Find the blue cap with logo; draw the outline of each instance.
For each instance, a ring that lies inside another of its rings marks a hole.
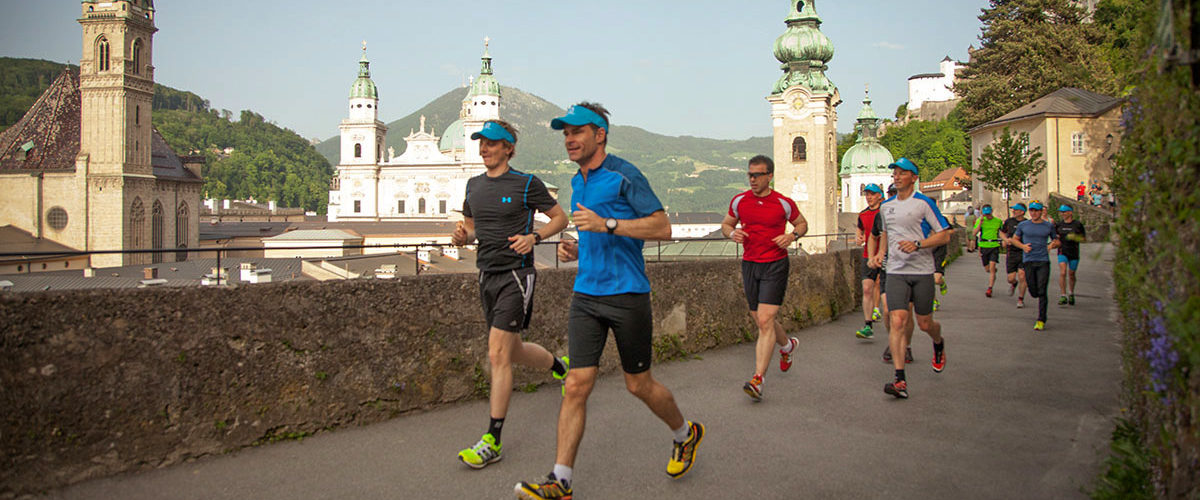
[[[567,125],[580,126],[591,124],[608,131],[608,123],[601,115],[585,107],[577,105],[573,105],[568,110],[566,115],[553,119],[550,124],[551,128],[555,130],[563,130]]]
[[[993,208],[990,206],[984,206],[982,209],[982,214],[987,215],[989,215],[993,213]]]
[[[905,157],[902,157],[889,165],[888,169],[894,169],[898,168],[909,171],[915,174],[919,174],[919,169],[915,164]]]
[[[509,142],[511,144],[515,144],[516,140],[506,129],[496,122],[490,121],[484,124],[483,128],[479,131],[471,134],[470,139],[477,140],[482,137],[492,140],[501,140]]]
[[[1042,210],[1046,207],[1040,202],[1036,200],[1030,202],[1028,206],[1030,210]]]
[[[1069,206],[1070,205],[1062,204],[1058,209],[1059,212],[1069,212],[1073,211],[1073,207]]]
[[[882,189],[878,184],[870,183],[863,187],[863,192],[869,192],[879,194],[881,195],[884,194]]]
[[[1022,203],[1018,203],[1010,207],[1012,210],[1026,211],[1026,206]]]

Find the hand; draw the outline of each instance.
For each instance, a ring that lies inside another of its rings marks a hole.
[[[856,246],[861,246],[865,244],[866,242],[865,237],[864,239],[862,235],[856,235]]]
[[[900,241],[898,244],[898,248],[902,251],[906,253],[913,253],[918,249],[914,241],[909,241]]]
[[[1032,250],[1032,246],[1028,244],[1017,244],[1016,246],[1025,252],[1031,252]]]
[[[600,232],[607,232],[606,219],[581,204],[577,203],[578,210],[572,212],[572,218],[576,226],[579,231]]]
[[[508,247],[523,256],[532,252],[536,243],[536,238],[533,233],[523,235],[514,235],[509,237],[508,240],[513,243]]]
[[[455,229],[451,236],[452,242],[454,245],[461,246],[466,244],[468,235],[464,225],[460,220],[456,225]]]
[[[795,236],[791,233],[786,233],[771,239],[775,244],[782,249],[786,249],[796,240]]]
[[[578,257],[578,247],[576,242],[572,240],[563,240],[558,244],[557,255],[560,262],[570,262],[576,260]]]
[[[745,242],[748,235],[745,231],[740,228],[736,228],[730,235],[731,240],[737,243],[741,244]]]
[[[883,260],[882,256],[873,256],[868,259],[868,266],[874,269],[878,269],[882,267],[882,260]]]

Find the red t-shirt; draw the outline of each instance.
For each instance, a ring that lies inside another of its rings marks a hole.
[[[863,256],[864,258],[868,257],[867,252],[867,240],[871,234],[875,219],[879,211],[878,208],[874,209],[867,208],[860,212],[858,219],[858,229],[862,230],[864,235],[863,252]]]
[[[743,244],[744,248],[743,260],[753,262],[773,262],[787,257],[787,252],[774,243],[773,239],[786,233],[786,223],[795,221],[801,214],[794,201],[772,190],[764,197],[755,196],[753,192],[749,190],[734,197],[730,202],[729,215],[740,221],[746,236]]]
[[[1082,184],[1076,187],[1078,196],[1083,196],[1086,194],[1086,190],[1085,186]]]

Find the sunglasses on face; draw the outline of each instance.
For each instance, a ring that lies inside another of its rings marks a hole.
[[[749,178],[754,179],[756,179],[763,176],[771,175],[770,173],[764,172],[751,172],[749,173],[748,174]]]

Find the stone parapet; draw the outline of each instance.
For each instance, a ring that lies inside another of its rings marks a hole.
[[[228,288],[109,290],[0,295],[0,450],[0,498],[41,491],[116,473],[151,469],[349,425],[366,425],[435,406],[487,396],[488,385],[487,337],[475,275],[427,275],[386,280],[275,283]],[[648,264],[653,293],[656,361],[683,359],[701,351],[753,340],[756,335],[743,298],[739,260]],[[854,310],[859,301],[858,255],[852,250],[820,255],[792,257],[789,292],[780,313],[786,329],[793,332]],[[560,355],[567,353],[566,326],[574,270],[540,270],[533,327],[524,337]],[[514,383],[527,391],[552,380],[546,374],[519,368]],[[619,369],[615,348],[610,341],[600,369],[607,372]]]

